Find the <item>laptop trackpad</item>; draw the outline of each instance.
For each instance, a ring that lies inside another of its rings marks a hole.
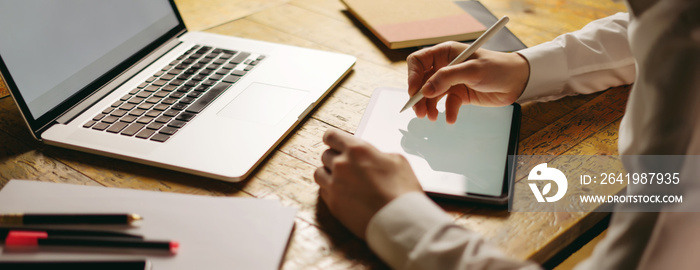
[[[258,123],[274,125],[281,120],[307,96],[307,91],[276,86],[259,83],[253,83],[238,96],[222,109],[218,114],[220,116]]]

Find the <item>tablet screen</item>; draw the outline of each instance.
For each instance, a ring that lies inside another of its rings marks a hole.
[[[374,93],[356,134],[382,151],[402,154],[407,158],[425,191],[430,193],[462,197],[469,196],[506,197],[504,186],[508,184],[507,165],[509,154],[515,155],[514,149],[510,149],[513,153],[509,153],[509,146],[512,140],[517,140],[518,130],[511,130],[517,105],[501,107],[481,107],[468,105],[462,106],[456,123],[452,125],[445,123],[444,101],[437,106],[440,112],[438,121],[432,122],[425,118],[417,118],[412,110],[398,113],[408,99],[407,90],[386,88],[378,88]]]

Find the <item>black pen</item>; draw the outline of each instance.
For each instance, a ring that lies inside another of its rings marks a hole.
[[[138,260],[117,260],[95,261],[44,261],[40,260],[22,261],[0,261],[0,269],[7,270],[34,270],[57,269],[86,270],[100,269],[101,270],[148,270],[152,269],[150,262],[145,259]]]
[[[73,229],[56,229],[33,227],[0,227],[0,241],[5,241],[6,236],[8,235],[10,231],[23,231],[46,232],[50,236],[61,236],[94,237],[120,237],[138,239],[143,239],[142,235],[131,234],[117,231],[97,230]]]
[[[81,247],[88,248],[125,249],[136,249],[158,251],[168,252],[172,254],[177,253],[179,246],[179,242],[175,241],[147,241],[142,239],[138,239],[118,237],[86,237],[64,236],[49,236],[46,232],[28,231],[10,231],[5,241],[5,247],[11,249],[21,249],[41,247]]]
[[[84,214],[70,214],[40,213],[14,213],[10,214],[0,214],[0,225],[58,225],[81,224],[104,225],[131,225],[136,221],[142,220],[143,218],[136,214]]]

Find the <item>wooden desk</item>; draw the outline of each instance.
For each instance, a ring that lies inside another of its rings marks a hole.
[[[273,155],[245,182],[232,184],[103,157],[47,146],[33,140],[12,100],[8,98],[0,99],[0,187],[12,178],[33,179],[40,181],[70,183],[219,196],[234,196],[278,199],[299,209],[294,233],[283,265],[285,269],[329,269],[386,267],[365,245],[331,217],[323,205],[318,204],[317,187],[312,178],[314,169],[321,164],[319,157],[326,148],[321,141],[322,133],[331,126],[353,133],[356,129],[373,90],[379,86],[406,87],[406,58],[412,49],[389,51],[355,20],[350,17],[339,0],[236,0],[177,0],[185,21],[193,29],[356,55],[358,59],[354,70]],[[554,102],[524,105],[520,147],[522,154],[554,155],[575,154],[616,154],[618,128],[628,93],[628,87],[620,87],[598,94],[565,98]],[[516,213],[462,204],[441,204],[458,223],[483,234],[512,257],[544,262],[604,217],[604,214],[554,213]],[[560,34],[580,28],[592,19],[608,16],[624,9],[624,5],[610,1],[577,0],[573,1],[492,0],[483,2],[498,16],[508,15],[512,18],[508,27],[529,46],[549,40]]]

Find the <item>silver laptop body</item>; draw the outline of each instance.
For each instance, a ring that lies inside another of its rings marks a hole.
[[[200,32],[188,32],[172,0],[146,1],[127,0],[97,1],[45,1],[6,1],[0,4],[0,71],[34,136],[45,143],[232,182],[244,180],[253,170],[309,113],[349,71],[356,61],[353,56]],[[17,36],[28,34],[29,38],[18,40]],[[146,19],[131,22],[143,14]],[[31,53],[41,51],[40,57]],[[81,27],[79,31],[66,29]]]

